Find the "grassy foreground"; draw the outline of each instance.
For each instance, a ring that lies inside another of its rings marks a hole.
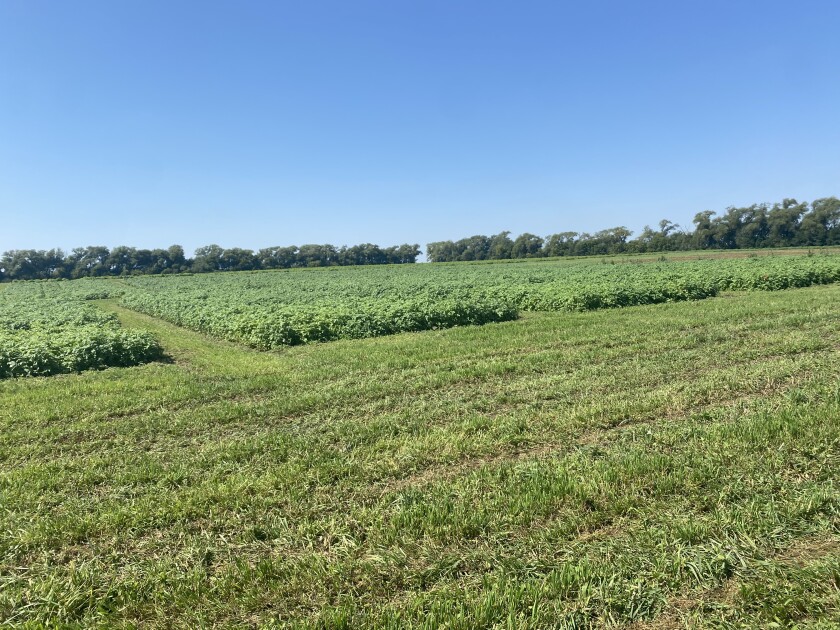
[[[529,314],[517,322],[307,346],[266,354],[214,340],[104,302],[128,327],[155,333],[172,362],[54,377],[0,381],[0,622],[89,626],[203,626],[580,628],[630,624],[634,627],[836,627],[840,612],[840,287],[834,285],[770,293],[739,294],[710,300],[585,313]]]

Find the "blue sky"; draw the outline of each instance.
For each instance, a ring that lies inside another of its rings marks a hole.
[[[91,245],[153,247],[183,244],[188,252],[206,243],[245,247],[328,242],[332,244],[426,242],[483,233],[589,231],[622,225],[636,231],[665,217],[688,226],[697,211],[794,197],[807,200],[840,194],[840,2],[705,2],[625,2],[374,0],[286,2],[1,0],[0,5],[0,250]]]

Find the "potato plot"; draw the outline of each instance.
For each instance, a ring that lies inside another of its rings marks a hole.
[[[383,273],[365,269],[219,274],[185,277],[136,278],[129,281],[121,302],[125,306],[197,331],[262,349],[269,349],[312,342],[372,337],[402,332],[430,330],[510,320],[518,317],[517,309],[504,297],[492,295],[480,288],[422,281],[425,276],[407,276],[392,269]]]
[[[774,290],[832,282],[840,279],[840,256],[782,256],[731,260],[707,260],[633,264],[626,258],[617,264],[603,264],[603,260],[545,260],[484,264],[438,264],[339,268],[131,278],[120,281],[123,306],[211,335],[265,350],[311,342],[371,337],[396,333],[490,323],[515,319],[521,311],[579,311],[708,298],[728,290]]]
[[[114,366],[131,366],[162,357],[162,347],[146,333],[122,329],[115,317],[88,303],[91,299],[118,297],[124,306],[197,331],[265,350],[306,343],[359,338],[514,320],[521,311],[578,311],[700,299],[735,290],[774,290],[834,282],[840,279],[840,256],[779,256],[747,259],[690,261],[634,264],[630,258],[613,259],[544,260],[483,264],[466,263],[313,269],[281,271],[13,283],[0,292],[0,378],[57,374]]]
[[[116,316],[104,312],[83,300],[79,293],[88,283],[54,282],[30,282],[10,285],[0,292],[0,378],[27,376],[43,376],[102,368],[131,366],[161,358],[164,352],[153,336],[145,332],[122,329]]]

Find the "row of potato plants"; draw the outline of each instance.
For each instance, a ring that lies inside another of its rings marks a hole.
[[[123,330],[114,316],[85,303],[92,298],[119,297],[126,306],[195,330],[264,350],[311,342],[367,337],[510,320],[521,311],[577,311],[699,299],[734,290],[774,290],[840,281],[840,256],[784,256],[764,258],[605,265],[595,261],[538,261],[522,263],[422,265],[178,276],[15,283],[0,293],[0,377],[55,374],[106,367],[134,365],[159,358],[163,350],[147,333]]]
[[[123,305],[198,331],[263,349],[344,338],[357,338],[516,319],[519,311],[578,311],[700,299],[718,295],[721,291],[785,289],[840,280],[840,256],[780,256],[763,258],[604,265],[596,260],[482,264],[446,264],[210,274],[193,276],[143,277],[89,287],[84,291],[121,291]]]
[[[333,301],[309,301],[291,304],[263,299],[249,300],[224,292],[212,295],[145,291],[127,291],[121,301],[129,308],[165,319],[181,326],[264,350],[313,342],[373,337],[403,332],[413,332],[510,320],[517,317],[518,311],[505,301],[468,294],[440,296],[421,295],[403,299],[378,298],[358,299],[337,299]]]
[[[146,332],[123,329],[114,315],[105,312],[73,296],[73,291],[64,291],[59,283],[40,283],[28,282],[9,285],[0,294],[0,378],[31,376],[44,376],[110,367],[127,367],[163,358],[162,348],[153,336]]]

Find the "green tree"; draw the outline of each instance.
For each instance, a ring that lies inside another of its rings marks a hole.
[[[780,204],[775,204],[767,213],[767,233],[766,244],[770,247],[783,247],[795,245],[798,240],[798,234],[803,215],[808,211],[808,203],[800,203],[793,199],[786,199]]]
[[[840,201],[836,197],[820,198],[812,202],[810,211],[803,216],[799,232],[800,236],[800,244],[820,246],[840,244]]]
[[[514,258],[528,258],[540,256],[544,241],[541,237],[528,233],[523,233],[516,238],[512,247],[511,256]]]
[[[549,256],[567,256],[574,255],[575,247],[579,234],[576,232],[569,231],[562,232],[548,236],[543,247],[544,255]]]
[[[443,241],[427,243],[426,248],[427,258],[429,262],[450,262],[458,259],[458,253],[452,240],[448,241]]]
[[[696,214],[693,220],[695,227],[693,238],[693,246],[699,249],[707,249],[720,247],[717,238],[717,231],[715,227],[713,218],[717,214],[713,211],[707,210]]]
[[[220,263],[225,250],[216,244],[206,245],[195,250],[192,266],[192,270],[197,273],[217,271],[221,268]]]
[[[489,237],[487,256],[491,260],[511,259],[514,242],[509,237],[510,231],[504,231]]]

